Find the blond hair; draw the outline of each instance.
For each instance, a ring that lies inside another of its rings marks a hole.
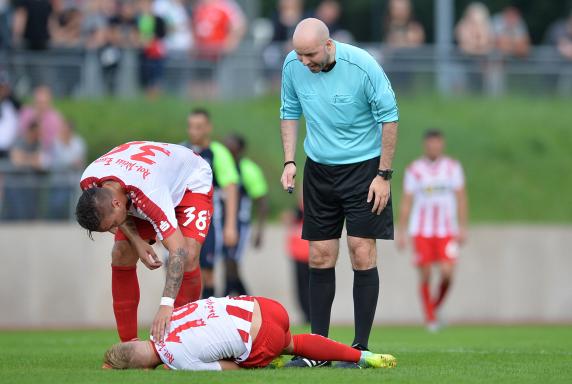
[[[132,368],[131,362],[134,352],[134,345],[129,342],[123,343],[116,344],[107,350],[104,356],[104,365],[110,368],[115,369],[125,369]]]

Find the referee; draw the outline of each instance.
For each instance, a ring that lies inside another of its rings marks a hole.
[[[388,79],[379,64],[365,50],[332,40],[326,25],[318,19],[308,18],[298,23],[293,36],[293,51],[288,54],[283,65],[280,114],[282,138],[285,160],[281,181],[284,189],[291,191],[294,185],[296,173],[295,154],[299,118],[305,114],[307,135],[303,144],[307,157],[304,172],[303,186],[304,220],[302,237],[310,242],[310,316],[312,333],[328,336],[331,308],[335,293],[335,267],[338,256],[341,233],[345,220],[349,250],[354,276],[353,290],[355,326],[354,349],[367,350],[379,292],[379,277],[376,262],[376,239],[393,239],[394,230],[390,189],[391,169],[397,140],[398,112],[395,96]],[[294,357],[287,365],[302,367],[324,366],[330,363]]]

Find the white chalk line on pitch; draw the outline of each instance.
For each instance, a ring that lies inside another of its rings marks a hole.
[[[453,348],[441,349],[408,349],[392,348],[392,353],[457,353],[480,354],[482,355],[499,353],[508,354],[520,355],[524,354],[529,355],[551,355],[572,356],[572,352],[562,351],[551,351],[541,350],[532,352],[529,350],[501,349],[482,350],[480,349]]]

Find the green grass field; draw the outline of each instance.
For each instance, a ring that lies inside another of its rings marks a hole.
[[[572,117],[569,99],[532,98],[514,98],[488,99],[466,97],[450,99],[426,95],[416,97],[400,98],[400,126],[399,141],[394,167],[397,171],[393,186],[394,197],[399,200],[404,167],[420,154],[420,140],[422,132],[429,127],[441,127],[447,134],[450,154],[461,160],[466,170],[471,209],[470,214],[473,222],[539,222],[570,223],[572,219],[572,205],[563,203],[562,197],[572,195],[572,178],[567,177],[572,166]],[[140,139],[179,142],[186,138],[186,116],[192,107],[206,106],[211,110],[215,127],[214,137],[219,138],[230,132],[239,131],[249,140],[249,155],[261,165],[269,181],[271,206],[274,216],[282,209],[295,205],[294,197],[285,195],[279,183],[283,162],[279,128],[279,101],[276,96],[247,101],[197,103],[179,99],[163,99],[151,102],[144,100],[99,100],[95,101],[79,100],[60,101],[58,105],[67,116],[75,120],[79,131],[87,140],[91,160],[117,144]],[[301,144],[298,148],[298,164],[304,163],[303,150]],[[300,131],[300,144],[305,133]]]
[[[115,331],[0,331],[0,382],[4,384],[13,383],[167,383],[314,383],[375,383],[379,382],[422,383],[570,383],[572,379],[572,328],[561,326],[459,326],[448,328],[437,334],[430,334],[420,327],[377,327],[372,332],[370,349],[391,352],[399,358],[399,366],[391,370],[346,370],[327,368],[298,370],[294,369],[269,369],[218,373],[157,371],[105,371],[100,369],[102,356],[107,347],[116,341]],[[349,327],[335,327],[330,336],[342,342],[350,343],[353,332]],[[295,328],[299,333],[305,329]]]

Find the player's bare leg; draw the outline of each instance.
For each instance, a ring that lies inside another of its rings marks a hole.
[[[137,339],[137,311],[140,295],[136,267],[138,256],[128,241],[124,240],[115,242],[112,251],[112,286],[113,308],[119,336],[122,342]]]
[[[186,261],[182,283],[175,301],[175,307],[181,306],[193,301],[200,299],[202,286],[201,271],[199,267],[199,257],[201,245],[196,239],[186,237],[185,240],[187,249],[188,257]]]

